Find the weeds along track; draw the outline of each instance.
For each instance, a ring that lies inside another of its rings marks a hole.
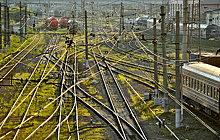
[[[105,56],[105,60],[108,62],[116,63],[116,65],[119,65],[125,67],[133,68],[137,68],[137,69],[145,71],[150,73],[154,73],[154,69],[152,67],[148,66],[146,66],[136,63],[129,62],[121,59],[121,60],[116,59],[108,56]],[[164,75],[163,74],[162,70],[158,70],[158,74],[160,75]],[[96,52],[96,56],[97,58],[101,58],[101,55],[97,53]],[[168,73],[168,76],[174,76],[176,75],[172,73]]]
[[[51,54],[55,53],[54,52],[54,49],[57,43],[58,43],[59,37],[53,37],[41,56],[34,69],[26,80],[25,83],[20,92],[17,96],[17,98],[10,109],[7,114],[3,119],[0,124],[0,130],[2,129],[3,134],[2,134],[0,138],[3,138],[8,136],[9,137],[13,139],[16,139],[16,137],[21,138],[21,135],[25,137],[23,130],[22,131],[23,126],[22,125],[27,122],[28,119],[33,117],[32,115],[30,118],[30,114],[35,114],[33,113],[37,111],[36,108],[36,104],[38,103],[37,99],[38,94],[40,94],[38,91],[40,85],[45,79],[48,74],[48,69],[50,68],[49,63],[49,59],[44,66],[42,65],[44,62],[44,56],[49,55],[49,58],[51,58]],[[15,125],[17,125],[13,131],[5,131],[8,132],[4,134],[4,125],[8,125],[6,124],[11,122]],[[34,89],[30,92],[30,87],[31,89],[34,85]],[[23,111],[19,111],[20,109],[21,108],[25,109]],[[40,67],[41,64],[43,67]],[[33,107],[34,105],[35,103],[35,107]],[[42,107],[39,108],[42,109]],[[35,76],[40,76],[38,77]],[[35,83],[32,82],[37,82]],[[16,114],[21,114],[19,115]]]
[[[150,77],[148,73],[145,73],[145,72],[140,75],[141,74],[137,74],[128,70],[124,70],[127,68],[121,67],[120,67],[113,65],[109,63],[109,64],[111,68],[114,72],[122,74],[126,77],[130,78],[138,82],[146,85],[152,89],[154,89],[154,82],[152,78],[148,78]],[[204,116],[208,116],[203,114],[205,113],[198,111],[194,110],[196,109],[190,109],[192,110],[191,112],[188,108],[184,107],[187,111],[190,114],[194,117],[207,128],[213,133],[216,134],[216,131],[211,128],[210,126],[213,126],[217,131],[216,126],[218,127],[220,122],[213,119],[215,117],[208,117],[205,119],[203,120],[207,120],[207,118],[213,122],[215,122],[218,124],[214,126],[209,124],[208,126],[204,121],[203,121],[199,118],[204,118]],[[175,97],[172,95],[175,95],[175,90],[171,88],[173,87],[168,87],[169,96],[174,100],[176,101]],[[158,89],[162,92],[164,92],[163,85],[158,83],[158,84],[160,88]],[[103,68],[107,67],[104,65],[102,65]],[[146,75],[146,77],[144,76],[141,75]],[[173,133],[172,130],[171,133]],[[158,120],[160,121],[159,118]],[[195,113],[197,114],[194,114]]]
[[[101,37],[104,41],[106,45],[106,47],[110,48],[111,52],[112,50],[120,54],[128,57],[133,58],[140,60],[144,63],[152,63],[153,65],[153,59],[152,55],[154,55],[145,48],[141,47],[140,46],[134,38],[133,38],[129,41],[128,42],[126,46],[128,47],[120,48],[116,43],[118,40],[114,42],[109,38],[108,38],[107,34],[103,28],[105,35],[101,35]],[[167,64],[170,68],[173,64],[171,61]],[[157,62],[159,64],[157,65],[162,65],[162,60],[161,60]],[[128,50],[125,50],[126,49]]]
[[[118,135],[119,139],[131,139],[130,137],[131,135],[135,136],[136,134],[139,139],[147,139],[139,131],[133,120],[129,117],[126,117],[133,113],[130,113],[127,108],[126,110],[126,105],[124,105],[122,97],[119,96],[121,95],[116,94],[118,91],[116,87],[116,85],[114,85],[113,81],[110,81],[110,77],[111,77],[110,73],[106,74],[107,71],[104,70],[100,68],[99,64],[100,63],[96,61],[95,55],[94,58],[96,62],[96,63],[98,71],[100,74],[102,80],[101,82],[103,86],[101,87],[105,88],[103,90],[107,95],[108,101],[107,105],[103,103],[88,93],[79,86],[78,85],[79,93],[77,97],[80,102],[86,107],[98,116],[103,121],[110,127],[111,127],[114,132]],[[93,107],[96,103],[97,104],[102,107],[101,108]],[[85,98],[86,96],[86,101],[81,98]],[[121,99],[121,104],[120,102]]]
[[[59,63],[55,66],[59,69],[60,73],[60,80],[59,91],[57,95],[55,96],[58,98],[56,98],[59,103],[57,108],[53,113],[52,115],[56,114],[54,113],[58,114],[57,120],[57,124],[56,125],[51,132],[51,133],[48,134],[45,139],[47,139],[51,137],[56,132],[57,132],[57,136],[59,139],[62,132],[61,131],[61,127],[64,122],[67,122],[68,128],[68,132],[71,133],[70,130],[71,126],[70,128],[69,122],[73,122],[73,119],[76,123],[77,129],[78,131],[78,118],[77,111],[78,113],[76,98],[76,93],[75,86],[68,91],[68,92],[64,94],[64,93],[70,86],[76,82],[75,79],[77,79],[75,71],[77,69],[76,66],[76,52],[74,58],[75,59],[74,64],[75,65],[74,69],[68,64],[69,60],[73,54],[68,55],[68,50],[65,55],[64,61],[59,60],[54,54],[50,60],[52,64],[56,64],[54,63],[57,62]],[[41,125],[45,125],[52,117],[49,117],[48,119],[44,121]],[[75,116],[76,116],[74,120],[71,114],[73,114],[74,110],[76,111]],[[76,131],[77,138],[79,138],[79,133],[80,132]],[[67,137],[71,138],[71,134]]]
[[[133,112],[127,99],[124,94],[125,94],[122,89],[118,81],[117,80],[117,79],[111,70],[110,68],[109,70],[109,65],[104,59],[104,62],[107,69],[108,67],[108,72],[109,72],[111,76],[113,81],[114,81],[114,85],[116,85],[117,86],[113,88],[119,90],[115,92],[112,92],[112,97],[116,96],[115,100],[116,104],[115,106],[117,107],[117,111],[121,113],[126,113],[121,116],[124,116],[126,120],[128,120],[132,125],[133,123],[134,128],[135,128],[140,132],[141,136],[139,135],[142,139],[147,139],[145,135],[136,118]],[[109,77],[107,73],[106,72],[106,77]],[[126,129],[127,133],[129,133],[129,130]],[[118,103],[116,102],[120,101],[122,102]],[[102,55],[101,49],[100,52]],[[108,79],[110,78],[105,78]],[[132,135],[131,133],[130,135]]]
[[[28,107],[25,112],[20,125],[19,128],[23,125],[22,124],[25,120],[31,105],[32,104],[34,99],[36,96],[39,86],[38,85],[34,92],[30,101],[29,102]],[[51,59],[51,56],[54,52],[54,48],[57,43],[57,40],[59,40],[58,37],[55,39],[56,40],[54,44],[54,45],[51,46],[53,47],[50,46],[46,48],[46,53],[47,51],[49,55],[49,59]],[[48,65],[50,61],[48,60],[46,63],[46,64],[40,77],[40,80],[43,79],[43,78],[46,73],[46,71],[48,67]],[[17,134],[15,134],[13,139],[14,139],[16,138],[18,134],[20,129],[18,129],[16,133]],[[42,56],[39,62],[41,62],[43,57],[44,56]],[[53,44],[54,40],[52,40],[52,42]]]
[[[103,74],[102,76],[102,80],[105,86],[104,86],[110,102],[111,107],[118,113],[128,121],[132,126],[128,125],[126,128],[120,128],[125,130],[121,130],[124,136],[126,131],[126,136],[123,137],[129,139],[128,135],[133,136],[131,135],[136,135],[141,139],[146,139],[146,137],[143,131],[134,115],[128,102],[127,101],[126,97],[125,97],[121,87],[120,86],[111,70],[107,68],[109,67],[107,63],[106,63],[104,59],[103,61],[105,64],[105,68],[104,70],[100,68],[99,64],[96,59],[96,63],[97,65],[99,70],[101,70],[101,72],[99,73]],[[101,51],[98,46],[98,48],[100,53],[102,57],[103,59],[104,57]],[[93,51],[94,56],[95,58],[95,54]]]
[[[111,66],[106,68],[106,64],[102,64],[103,68],[108,69],[112,68],[112,70],[117,71],[115,72],[120,73],[124,75],[125,75],[126,72],[126,77],[128,77],[132,79],[134,79],[139,82],[143,83],[149,87],[153,89],[155,82],[153,79],[154,78],[150,78],[151,76],[147,73],[144,72],[143,74],[139,75],[135,73],[131,72],[127,70],[123,70],[126,68],[122,67],[124,68],[119,67],[121,68],[114,66],[118,63],[117,62],[118,61],[113,62],[113,65],[109,65]],[[196,119],[212,132],[217,135],[218,135],[215,130],[214,130],[205,123],[197,116],[189,110],[188,109],[184,107],[187,111],[187,112],[193,116],[196,116]],[[162,92],[167,92],[165,93],[169,92],[169,94],[170,98],[176,102],[179,102],[176,99],[171,93],[173,93],[176,91],[171,88],[168,89],[171,91],[166,91],[163,89],[163,85],[160,85],[159,88]],[[115,47],[115,45],[113,43],[109,45],[107,44],[109,43],[106,43],[106,47],[112,48],[111,49],[110,51],[114,49]],[[106,58],[102,56],[101,55],[101,59],[104,61],[106,61]],[[119,52],[121,51],[116,51],[123,55],[127,55],[123,53],[121,53]],[[168,127],[167,128],[171,133],[173,133]],[[146,77],[144,76],[140,76],[143,75],[147,75]],[[162,121],[159,118],[157,119],[160,121]],[[109,52],[107,55],[108,56]]]
[[[103,55],[103,54],[99,48],[98,48],[102,58],[103,58],[104,63],[105,63],[104,65],[105,69],[109,72],[115,84],[113,84],[117,87],[113,87],[113,89],[117,89],[118,91],[119,92],[115,91],[117,92],[111,92],[114,93],[118,93],[120,94],[116,94],[116,99],[115,97],[116,101],[115,99],[116,102],[121,101],[121,105],[119,102],[119,109],[118,111],[122,113],[125,113],[124,117],[125,116],[129,117],[127,118],[128,120],[131,119],[131,122],[136,125],[136,129],[137,127],[142,136],[141,138],[144,139],[146,139],[146,137],[136,118],[134,115],[134,114],[131,109],[129,102],[128,102],[120,85],[117,80],[117,79],[110,68],[108,63],[106,61],[104,56]],[[106,45],[109,46],[107,42],[105,40]],[[115,44],[110,41],[113,46]],[[105,33],[106,33],[104,29],[103,29]],[[110,85],[110,81],[109,84],[107,85]],[[110,78],[105,78],[108,79]],[[123,105],[125,106],[120,106]],[[128,110],[123,110],[126,109]],[[110,40],[109,38],[108,40]],[[109,77],[108,75],[107,77]],[[116,106],[118,106],[117,104]],[[107,37],[107,34],[106,35]],[[107,75],[107,72],[106,73]]]
[[[38,35],[35,35],[31,43],[29,44],[20,51],[6,63],[0,68],[0,71],[2,76],[0,80],[0,83],[4,81],[5,77],[6,79],[7,77],[16,67],[18,65],[25,59],[27,55],[31,53],[37,46],[42,39],[42,36]]]

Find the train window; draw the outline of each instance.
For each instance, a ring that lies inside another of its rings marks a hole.
[[[214,86],[213,91],[213,98],[215,98],[216,92],[216,88]]]
[[[217,100],[219,100],[220,90],[220,89],[217,89]]]
[[[186,76],[185,83],[186,87],[188,84],[188,77]]]
[[[192,78],[191,83],[191,88],[193,88],[193,85],[195,80]]]
[[[210,87],[211,86],[207,85],[207,95],[210,96]]]
[[[195,78],[194,83],[194,87],[193,87],[196,91],[196,88],[197,80]]]
[[[189,77],[189,85],[187,86],[191,87],[192,80],[193,79]]]
[[[200,91],[202,94],[203,90],[203,84],[204,83],[200,82]]]
[[[213,88],[214,87],[210,86],[210,94],[212,95],[210,95],[213,99],[213,94],[214,96],[213,92]]]
[[[192,78],[188,77],[188,83],[187,84],[189,88],[190,86],[190,79]]]
[[[200,91],[199,86],[200,88],[200,83],[201,82],[197,81],[197,91]]]
[[[207,91],[206,84],[203,84],[203,89],[204,87],[203,93],[206,94],[207,94],[206,89]]]

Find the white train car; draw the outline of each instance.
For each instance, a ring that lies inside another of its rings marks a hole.
[[[220,89],[219,91],[220,85],[220,68],[207,64],[201,62],[199,63],[195,62],[197,63],[184,64],[183,69],[183,94],[187,102],[192,105],[196,106],[205,110],[205,112],[211,115],[212,114],[216,114],[216,115],[220,114],[220,108],[219,110],[220,104]]]

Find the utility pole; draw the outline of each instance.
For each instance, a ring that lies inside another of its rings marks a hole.
[[[102,0],[101,2],[101,15],[102,13]],[[101,29],[102,27],[102,18],[100,19],[101,21]],[[102,14],[102,16],[103,16],[103,15]]]
[[[98,27],[100,23],[99,22],[99,16],[97,16],[97,22],[96,29],[97,31],[97,25]],[[97,9],[99,12],[99,3],[97,1]]]
[[[123,36],[125,28],[124,23],[124,6],[122,6],[122,13],[121,11],[122,16],[121,14],[122,20],[122,40],[124,40],[124,36]]]
[[[2,48],[2,22],[1,22],[0,23],[0,54],[2,54],[3,53]],[[1,13],[2,15],[1,10],[0,9],[0,11],[0,21],[2,21],[2,18]],[[1,7],[1,3],[0,1],[0,8],[1,9],[2,5]]]
[[[82,19],[83,19],[82,23],[83,22],[83,33],[85,32],[85,23],[84,23],[85,21],[84,20],[85,17],[84,17],[85,15],[84,11],[85,11],[85,0],[83,0],[82,4],[83,6],[82,6]],[[84,18],[83,17],[84,17]]]
[[[6,37],[7,41],[6,42],[8,46],[9,51],[10,49],[10,25],[9,12],[8,0],[6,0],[6,11],[7,9],[6,16],[6,24],[7,28],[6,33],[7,31]]]
[[[25,39],[27,39],[27,5],[25,5]]]
[[[180,83],[179,85],[180,81],[180,66],[179,59],[180,61],[179,56],[179,30],[180,30],[179,25],[180,21],[179,16],[179,11],[176,11],[176,44],[175,42],[176,46],[176,74],[175,72],[176,76],[176,90],[175,95],[176,93],[176,98],[179,102],[180,100]],[[175,124],[176,128],[180,127],[180,107],[176,102],[175,107]]]
[[[200,25],[201,21],[200,14],[200,9],[201,3],[200,5],[200,0],[199,1],[199,6],[198,4],[199,14],[199,25],[198,23],[199,27],[199,56],[198,60],[200,63],[201,59],[201,32]]]
[[[165,90],[169,89],[168,88],[167,77],[167,72],[166,57],[166,40],[165,25],[165,11],[164,6],[161,6],[161,16],[162,20],[161,27],[162,31],[161,35],[162,43],[163,59],[163,82]],[[166,93],[164,93],[163,104],[164,108],[164,112],[169,112],[168,103],[168,94]]]
[[[121,37],[122,29],[122,2],[121,2],[120,15],[120,24],[119,37]],[[119,38],[119,40],[120,40],[120,39]]]
[[[94,33],[94,2],[92,2],[92,33]]]
[[[20,2],[20,42],[23,42],[23,36],[22,23],[22,19],[21,6],[21,0]]]
[[[192,7],[191,13],[192,11],[191,18],[191,23],[190,21],[191,26],[190,39],[190,50],[192,50],[193,42],[192,38],[193,32],[193,24],[195,23],[194,20],[194,0],[193,1],[193,3],[191,7]]]
[[[188,6],[188,0],[183,0],[183,32],[182,47],[182,59],[183,63],[186,63],[187,61],[187,13],[188,9],[187,4]]]
[[[154,105],[159,105],[158,99],[159,99],[158,84],[158,74],[157,65],[158,67],[157,60],[157,43],[156,28],[156,18],[153,18],[153,24],[154,28],[153,26],[154,34],[154,42],[153,40],[154,46],[154,74],[155,84],[155,88],[154,90],[155,92]]]
[[[4,41],[3,39],[4,43],[4,52],[6,52],[7,48],[6,50],[7,40],[6,37],[7,39],[7,33],[6,35],[7,30],[6,23],[6,5],[4,5]]]
[[[76,0],[75,0],[74,5],[75,5],[74,9],[74,13],[75,17],[77,17],[76,14]]]
[[[88,45],[87,32],[87,12],[85,9],[85,39],[86,53],[86,61],[85,59],[86,63],[86,69],[88,69]]]
[[[188,4],[187,18],[188,23],[190,23],[190,4]],[[191,52],[191,49],[189,45],[190,45],[189,41],[190,42],[189,38],[190,40],[189,34],[188,32],[187,37],[187,50],[190,50]],[[189,53],[189,63],[191,60],[191,53]],[[190,29],[189,25],[187,28],[188,31],[191,31],[188,29]]]

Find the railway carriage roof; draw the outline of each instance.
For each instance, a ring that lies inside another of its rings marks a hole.
[[[206,76],[212,76],[208,78],[211,78],[213,76],[219,79],[220,81],[220,68],[207,64],[201,62],[199,63],[191,63],[186,65],[186,64],[182,67],[185,69],[187,69],[195,72],[196,73],[200,73],[200,74],[202,73],[200,72],[207,73],[203,75]],[[216,77],[217,76],[219,77]]]

